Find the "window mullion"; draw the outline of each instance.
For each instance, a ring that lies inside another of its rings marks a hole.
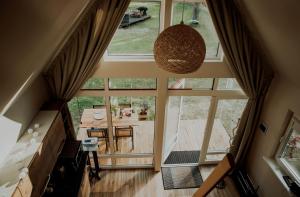
[[[208,117],[205,130],[203,141],[200,153],[200,156],[199,163],[204,163],[206,158],[206,156],[208,149],[209,144],[212,132],[214,121],[217,109],[218,102],[218,98],[214,96],[211,98],[211,102]]]
[[[105,99],[106,108],[107,122],[109,138],[110,151],[112,152],[116,151],[114,149],[113,132],[112,119],[111,113],[111,109],[110,96],[107,94],[106,94]],[[109,92],[109,79],[107,78],[104,79],[105,93],[107,93]]]

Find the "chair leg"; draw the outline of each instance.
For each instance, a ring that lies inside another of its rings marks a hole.
[[[106,141],[106,147],[105,151],[107,152],[108,151],[108,147],[109,143],[108,144],[108,139],[104,140]]]
[[[116,137],[116,148],[118,152],[118,137]]]
[[[132,149],[134,149],[134,136],[132,134]]]

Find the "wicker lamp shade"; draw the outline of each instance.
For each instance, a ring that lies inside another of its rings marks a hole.
[[[167,71],[175,73],[180,74],[190,73],[196,71],[203,63],[205,56],[206,52],[206,48],[205,43],[201,35],[195,30],[191,27],[187,25],[182,24],[178,24],[167,28],[160,34],[155,42],[154,47],[154,56],[155,60],[159,67]]]

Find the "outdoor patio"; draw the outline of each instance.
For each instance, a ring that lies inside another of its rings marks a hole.
[[[120,139],[118,143],[119,147],[119,151],[115,151],[116,154],[133,153],[153,153],[154,135],[154,121],[138,121],[140,126],[134,126],[134,149],[132,149],[131,138],[126,138]],[[178,135],[177,142],[171,151],[196,150],[200,150],[202,144],[206,122],[206,119],[199,119],[195,120],[181,120],[180,129]],[[229,145],[229,136],[226,131],[219,119],[216,119],[213,129],[211,139],[209,145],[209,150],[222,150],[226,149]],[[117,165],[140,164],[152,164],[153,158],[118,158],[114,159],[108,158],[101,158],[101,155],[99,158],[100,165],[111,165],[112,163]],[[105,151],[106,148],[105,141],[100,141],[98,154],[110,154],[110,151],[106,152]],[[87,137],[87,128],[80,128],[78,134],[78,139],[83,139]],[[214,156],[210,155],[209,159],[219,159],[218,156]],[[114,144],[115,146],[115,139]]]

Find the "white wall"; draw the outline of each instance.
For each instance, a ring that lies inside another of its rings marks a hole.
[[[15,101],[7,111],[4,115],[9,118],[18,122],[22,123],[22,127],[21,131],[24,131],[30,123],[34,117],[40,109],[41,106],[47,101],[49,96],[46,83],[43,77],[39,75],[29,88],[24,91]]]
[[[291,83],[287,80],[278,76],[276,76],[272,84],[264,105],[262,113],[261,120],[267,124],[269,128],[266,134],[264,134],[259,130],[257,130],[254,139],[251,150],[248,156],[247,165],[247,169],[250,175],[254,180],[254,182],[260,186],[259,192],[260,196],[278,196],[282,197],[285,196],[289,196],[282,184],[278,180],[262,158],[263,156],[272,157],[276,151],[279,143],[279,140],[282,134],[282,127],[289,108],[296,114],[300,115],[300,89]]]
[[[300,114],[300,68],[299,64],[300,60],[299,51],[300,35],[300,27],[299,23],[300,13],[300,1],[294,0],[287,0],[283,1],[279,0],[244,0],[240,1],[235,1],[240,3],[241,13],[251,32],[253,37],[258,41],[264,51],[264,55],[268,58],[276,74],[263,107],[261,121],[266,122],[269,127],[268,133],[264,134],[257,129],[250,152],[248,156],[247,169],[254,182],[260,186],[259,193],[260,196],[287,196],[288,194],[284,188],[267,165],[262,158],[263,156],[272,157],[277,147],[281,133],[281,127],[288,110],[293,110],[296,114]]]
[[[273,69],[278,72],[280,76],[284,77],[291,82],[300,88],[300,83],[299,79],[300,75],[300,65],[299,67],[300,58],[299,54],[300,48],[300,25],[299,21],[300,17],[300,1],[296,0],[250,0],[244,0],[236,2],[241,2],[243,9],[242,13],[252,32],[252,36],[257,38],[265,51],[265,55],[270,59]]]

